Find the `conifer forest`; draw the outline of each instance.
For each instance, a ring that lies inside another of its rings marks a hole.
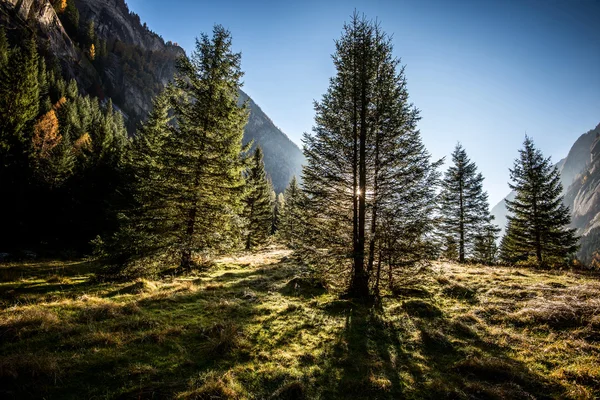
[[[219,24],[198,32],[193,47],[186,50],[154,33],[123,0],[1,0],[0,9],[0,399],[596,399],[600,391],[600,124],[578,140],[583,162],[569,169],[570,157],[558,163],[526,132],[505,167],[511,194],[501,201],[502,219],[492,209],[478,152],[456,139],[443,158],[435,158],[426,145],[422,122],[436,116],[424,113],[412,95],[411,66],[403,64],[401,40],[382,25],[390,15],[366,15],[349,7],[344,20],[332,21],[340,35],[322,39],[333,43],[325,90],[313,95],[312,129],[303,134],[299,149],[245,93],[244,57],[231,30]]]

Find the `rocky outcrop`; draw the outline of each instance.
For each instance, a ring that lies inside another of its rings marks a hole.
[[[19,25],[26,30],[28,26],[37,26],[39,47],[47,49],[49,53],[60,59],[64,74],[77,80],[81,91],[102,98],[111,98],[116,108],[124,114],[130,134],[134,132],[138,123],[146,118],[152,106],[152,100],[174,76],[177,58],[185,55],[183,49],[170,42],[166,42],[142,23],[137,15],[130,11],[124,0],[73,0],[78,11],[80,28],[88,26],[89,22],[94,22],[94,34],[106,44],[107,56],[92,63],[69,37],[49,1],[45,0],[0,0],[0,10],[6,10],[0,17],[5,25]],[[249,122],[245,129],[244,142],[253,141],[263,149],[266,169],[277,192],[282,192],[294,175],[300,177],[301,168],[304,158],[300,150],[245,93],[241,92],[240,101],[249,99],[250,113]]]
[[[34,21],[40,33],[39,37],[46,43],[48,48],[56,55],[61,58],[65,58],[73,62],[77,62],[80,58],[71,40],[65,31],[55,11],[49,1],[45,0],[0,0],[0,5],[20,19],[22,21],[11,21],[13,24],[26,23],[30,21]]]
[[[580,235],[587,235],[592,229],[600,227],[600,157],[598,157],[600,150],[600,124],[595,130],[588,132],[593,139],[588,151],[588,160],[590,160],[585,170],[576,176],[565,194],[564,201],[571,209],[572,213],[572,225],[577,228]]]

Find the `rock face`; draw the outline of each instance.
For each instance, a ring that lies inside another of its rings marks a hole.
[[[46,47],[55,55],[61,59],[68,61],[69,64],[75,64],[80,62],[81,58],[71,40],[65,31],[55,11],[49,1],[45,0],[0,0],[0,9],[4,9],[6,13],[1,20],[3,24],[9,26],[24,26],[33,20],[38,31],[38,37],[42,45]]]
[[[591,136],[593,140],[589,146],[587,156],[588,162],[585,169],[575,176],[564,197],[564,202],[572,209],[572,223],[574,227],[578,229],[579,234],[586,235],[594,228],[600,228],[600,125],[595,129],[589,132],[585,135]]]
[[[102,99],[110,98],[118,109],[124,114],[130,134],[134,133],[137,125],[146,118],[152,106],[152,100],[174,76],[177,58],[185,56],[184,50],[175,44],[165,41],[142,23],[137,15],[130,11],[124,0],[73,0],[80,17],[80,32],[93,21],[95,35],[106,44],[106,57],[92,63],[80,48],[83,38],[70,38],[48,0],[0,0],[0,23],[9,26],[36,26],[39,45],[59,59],[66,75],[77,80],[81,90]],[[275,125],[250,98],[250,117],[245,131],[244,142],[252,140],[263,149],[266,169],[277,192],[282,192],[294,175],[299,177],[304,159],[300,149],[282,132]],[[243,91],[240,97],[241,101],[249,98]]]
[[[109,96],[127,116],[129,132],[133,132],[139,122],[144,120],[150,111],[153,99],[173,77],[177,58],[185,56],[183,49],[164,40],[141,23],[139,17],[131,12],[123,0],[74,0],[80,16],[80,25],[87,27],[90,23],[94,23],[94,33],[100,39],[106,42],[107,57],[98,67],[102,82],[86,89],[91,93],[100,97]]]

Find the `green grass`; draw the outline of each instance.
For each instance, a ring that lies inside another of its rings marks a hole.
[[[101,283],[93,279],[93,262],[46,262],[0,265],[0,398],[95,399],[115,398],[266,399],[445,399],[543,399],[558,398],[589,399],[600,397],[600,284],[596,278],[582,274],[542,272],[522,269],[436,264],[419,278],[398,279],[392,291],[384,292],[379,307],[367,307],[329,293],[321,281],[305,276],[303,267],[286,250],[273,248],[260,253],[220,259],[212,268],[185,276],[120,283]]]

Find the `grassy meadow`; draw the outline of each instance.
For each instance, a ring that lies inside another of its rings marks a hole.
[[[0,397],[6,399],[44,398],[49,399],[398,399],[591,399],[600,397],[600,283],[597,277],[578,273],[436,263],[418,276],[407,274],[392,291],[383,293],[381,304],[372,308],[345,300],[308,275],[307,269],[286,249],[271,247],[261,252],[220,259],[209,268],[183,276],[164,276],[160,279],[118,283],[100,282],[93,277],[93,261],[30,261],[0,266]]]

